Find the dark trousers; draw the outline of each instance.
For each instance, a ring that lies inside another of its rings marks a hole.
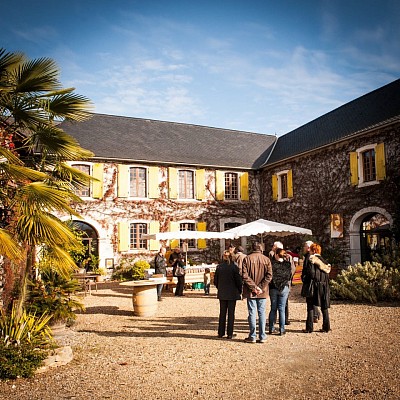
[[[159,301],[161,298],[161,296],[163,288],[163,284],[158,284],[157,287],[157,295]]]
[[[175,292],[175,296],[182,296],[183,294],[184,287],[185,283],[185,277],[184,275],[182,276],[178,276],[177,279],[177,283]]]
[[[314,310],[315,306],[314,306],[312,297],[308,297],[306,298],[307,306],[307,311],[306,330],[310,332],[313,332]],[[323,321],[322,328],[325,332],[330,330],[330,326],[329,311],[328,309],[321,309]]]
[[[235,314],[236,300],[219,300],[220,304],[219,324],[218,327],[218,336],[224,336],[226,331],[228,337],[233,335],[234,325]],[[228,324],[226,329],[226,319],[228,316]]]

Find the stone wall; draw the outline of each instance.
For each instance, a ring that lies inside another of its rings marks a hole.
[[[340,264],[344,266],[349,263],[350,246],[349,225],[352,218],[358,211],[370,207],[382,208],[395,218],[399,211],[400,173],[400,123],[387,128],[383,128],[313,152],[266,168],[262,171],[261,182],[263,189],[261,199],[261,217],[312,229],[314,239],[327,249],[333,250],[342,255]],[[355,187],[350,184],[350,168],[349,153],[363,146],[380,142],[385,142],[386,164],[386,179],[374,185],[363,187]],[[271,178],[273,174],[288,169],[292,169],[294,195],[292,199],[280,202],[272,201],[272,189]],[[344,238],[330,239],[330,213],[339,213],[343,215],[344,223]],[[285,244],[292,246],[300,245],[304,238],[292,237],[285,240]]]

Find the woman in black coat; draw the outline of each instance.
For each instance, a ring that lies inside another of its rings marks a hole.
[[[242,279],[237,265],[233,262],[229,251],[225,251],[223,257],[223,262],[217,266],[214,278],[214,284],[218,290],[217,298],[219,299],[220,304],[220,308],[218,332],[218,337],[220,338],[224,337],[226,331],[228,339],[232,339],[235,335],[233,335],[235,314],[236,301],[241,299],[242,285]],[[228,323],[226,329],[226,319],[228,316]]]
[[[306,297],[307,307],[307,313],[306,328],[304,332],[309,333],[313,332],[314,305],[320,307],[322,312],[323,322],[321,332],[329,332],[330,328],[329,312],[330,304],[329,273],[332,267],[320,256],[321,250],[321,246],[315,243],[310,246],[310,256],[303,267],[304,271],[303,287],[301,293],[303,297]]]

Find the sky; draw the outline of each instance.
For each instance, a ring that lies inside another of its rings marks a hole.
[[[2,0],[2,11],[7,10],[2,19],[0,31],[0,46],[10,52],[23,52],[30,58],[51,57],[61,69],[60,79],[64,87],[74,87],[76,92],[92,100],[95,112],[107,114],[185,123],[268,134],[282,135],[354,99],[380,87],[400,77],[400,2],[396,0],[130,0],[21,0],[17,2]]]

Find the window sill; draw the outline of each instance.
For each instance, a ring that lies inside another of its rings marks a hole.
[[[372,181],[359,183],[357,187],[359,188],[371,186],[375,185],[380,183],[380,181],[374,180],[376,181]]]

